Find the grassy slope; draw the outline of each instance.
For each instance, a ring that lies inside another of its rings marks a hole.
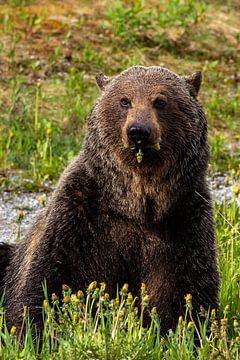
[[[116,2],[114,6],[108,1],[83,1],[69,0],[64,2],[56,1],[37,1],[9,0],[8,4],[0,5],[0,49],[1,53],[0,102],[0,184],[3,188],[31,190],[44,187],[51,182],[55,182],[63,168],[79,149],[85,128],[85,119],[98,93],[94,80],[97,71],[114,74],[131,65],[137,64],[152,65],[163,64],[181,74],[189,74],[195,70],[203,69],[204,81],[200,98],[208,114],[212,157],[211,166],[215,169],[229,170],[234,182],[239,179],[239,76],[239,17],[234,2],[223,5],[219,1],[204,3],[183,1],[184,6],[179,7],[177,0],[166,2],[148,1],[143,8],[140,1]],[[142,334],[136,324],[134,336],[119,325],[119,337],[113,341],[109,334],[113,330],[111,321],[105,329],[101,329],[93,335],[94,325],[89,324],[83,333],[81,326],[71,331],[60,330],[61,335],[47,336],[60,344],[59,353],[52,352],[52,358],[81,356],[86,358],[189,359],[193,357],[191,336],[171,335],[168,341],[155,342],[152,334]],[[211,356],[222,358],[239,358],[239,326],[236,322],[240,312],[240,285],[239,276],[240,242],[239,211],[234,204],[216,209],[219,261],[222,280],[220,295],[220,317],[228,320],[228,326],[223,322],[198,354],[200,359],[207,359]],[[32,358],[31,342],[26,341],[22,351],[14,335],[7,335],[4,330],[0,335],[0,357],[5,358]],[[50,346],[47,339],[41,357],[49,359]],[[9,346],[3,346],[3,339]],[[187,332],[188,321],[184,327]]]
[[[157,1],[151,0],[143,7],[140,1],[125,2],[132,5],[127,6],[117,0],[114,5],[107,1],[79,1],[69,0],[63,3],[58,1],[42,1],[40,5],[33,1],[11,0],[8,5],[0,5],[1,57],[0,118],[0,130],[3,135],[0,140],[0,185],[14,187],[41,187],[46,180],[55,180],[70,158],[79,150],[85,126],[85,118],[98,94],[93,78],[99,70],[109,74],[114,74],[133,64],[142,64],[146,65],[163,64],[181,74],[188,74],[200,68],[204,73],[204,81],[200,98],[204,105],[208,116],[214,166],[225,169],[238,167],[236,156],[230,157],[229,151],[236,154],[239,143],[240,124],[239,119],[239,18],[234,5],[226,6],[189,1],[184,1],[185,6],[177,7],[178,0],[173,0],[160,6]],[[14,178],[14,184],[9,184],[9,172],[29,178],[28,182]],[[26,6],[13,6],[22,3]]]

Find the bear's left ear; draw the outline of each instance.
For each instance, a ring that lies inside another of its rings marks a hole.
[[[101,90],[105,90],[104,89],[109,82],[110,82],[112,78],[104,75],[103,73],[100,73],[96,75],[96,80],[97,84]]]
[[[201,86],[202,79],[202,75],[200,71],[198,71],[192,74],[193,75],[183,77],[187,84],[191,95],[194,97],[197,97],[199,91]]]

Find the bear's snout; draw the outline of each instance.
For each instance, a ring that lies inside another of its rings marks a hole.
[[[151,134],[151,130],[149,126],[135,123],[135,124],[130,125],[127,129],[127,135],[130,143],[133,143],[136,149],[137,148],[146,145],[149,139]]]

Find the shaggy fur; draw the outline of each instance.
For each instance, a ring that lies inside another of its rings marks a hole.
[[[214,238],[214,225],[211,201],[205,178],[208,160],[207,127],[206,118],[196,98],[201,82],[200,72],[188,77],[181,77],[162,67],[145,67],[137,66],[128,69],[117,76],[110,78],[100,74],[96,80],[102,92],[88,119],[88,129],[82,149],[79,154],[64,172],[46,210],[41,213],[29,235],[16,249],[5,275],[7,319],[10,324],[21,325],[23,305],[27,305],[35,322],[41,327],[41,307],[43,299],[42,282],[46,279],[49,293],[60,293],[62,284],[67,283],[74,291],[85,288],[94,280],[106,282],[110,293],[114,295],[118,284],[128,283],[134,294],[138,294],[141,282],[145,282],[150,296],[150,306],[156,306],[161,319],[162,333],[175,326],[179,315],[184,313],[184,295],[191,293],[193,297],[193,306],[197,311],[201,304],[204,308],[217,307],[218,285],[219,281],[216,260]],[[143,158],[140,166],[136,160],[136,150],[129,141],[127,134],[128,127],[135,123],[148,125],[151,130],[148,146],[143,149]],[[122,98],[130,100],[129,107],[122,106]],[[160,142],[160,152],[154,147]],[[156,106],[156,99],[161,99],[160,105]]]
[[[0,243],[0,275],[1,273],[0,282],[0,295],[4,290],[4,282],[3,282],[5,271],[10,262],[11,258],[13,255],[13,254],[15,247],[16,246],[4,243]]]

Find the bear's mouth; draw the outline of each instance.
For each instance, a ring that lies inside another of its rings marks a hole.
[[[146,145],[140,144],[142,143],[131,145],[124,145],[124,149],[127,150],[127,149],[131,150],[134,154],[136,161],[139,165],[142,163],[143,158],[149,155],[149,153],[158,152],[159,152],[161,148],[160,141],[159,141],[154,144],[150,144]]]
[[[153,150],[160,151],[160,143],[158,142],[154,145],[142,147],[140,146],[136,148],[135,146],[136,154],[136,159],[138,164],[140,164],[142,162],[144,155],[144,149],[146,153],[147,152],[150,150],[148,149]]]

